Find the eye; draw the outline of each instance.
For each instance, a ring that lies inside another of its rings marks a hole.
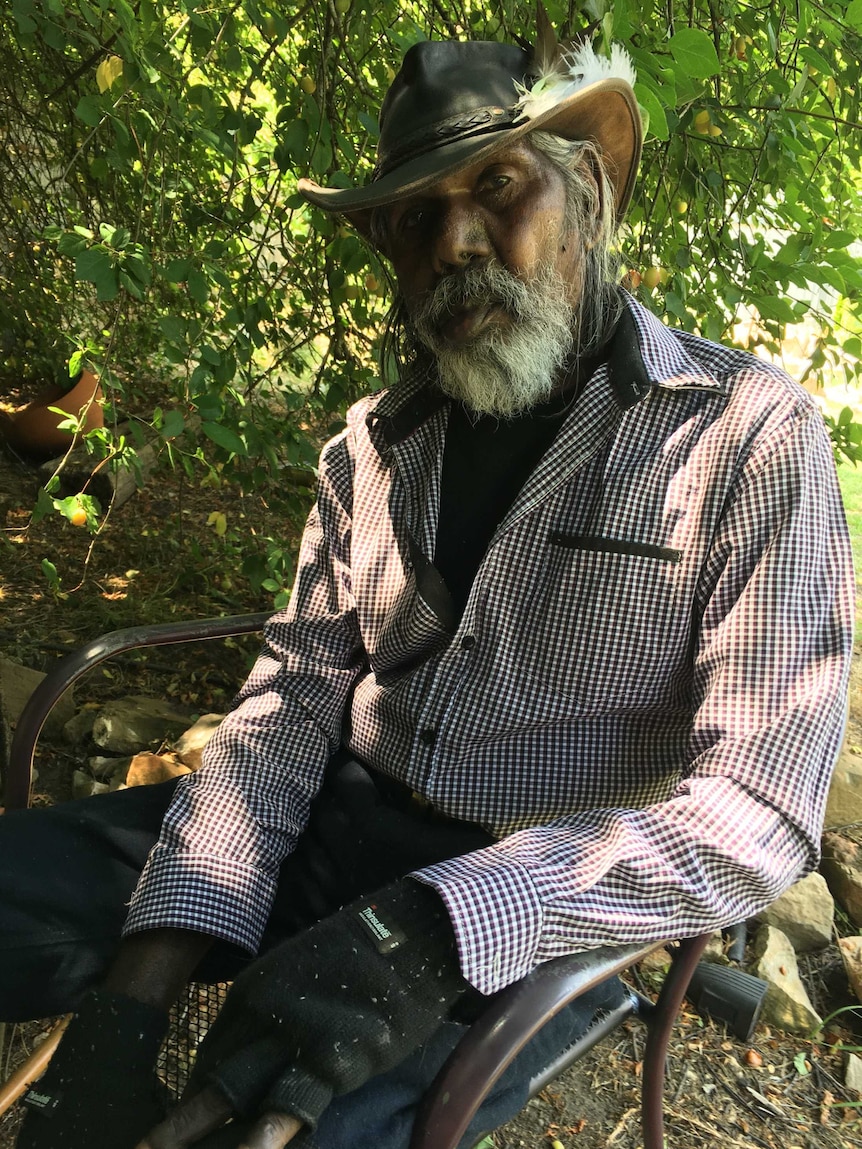
[[[423,206],[416,206],[405,211],[402,215],[399,221],[399,230],[414,230],[422,226],[427,218],[427,209]]]
[[[514,192],[514,182],[512,176],[498,172],[485,174],[482,179],[479,190],[481,195],[493,202],[505,202]]]

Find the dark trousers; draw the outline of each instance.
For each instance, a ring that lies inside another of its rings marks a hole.
[[[115,954],[129,899],[159,830],[175,782],[126,790],[46,808],[0,815],[0,1020],[15,1021],[71,1011],[83,992],[101,978]],[[441,820],[413,806],[406,792],[340,756],[334,759],[297,851],[283,864],[264,948],[311,924],[353,898],[369,892],[415,868],[487,845],[491,839],[478,827]],[[463,1029],[450,1022],[431,1043],[397,1070],[334,1102],[313,1142],[322,1149],[337,1149],[345,1144],[375,1144],[378,1149],[397,1149],[406,1144],[416,1103]],[[561,1048],[583,1030],[596,1009],[619,1000],[619,984],[603,987],[565,1011],[520,1057],[481,1110],[470,1132],[494,1127],[514,1115],[526,1100],[529,1080]],[[216,942],[195,975],[198,980],[230,980],[249,959],[228,944]]]

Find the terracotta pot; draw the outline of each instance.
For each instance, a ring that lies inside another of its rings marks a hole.
[[[17,451],[33,458],[48,459],[65,453],[72,444],[73,437],[70,432],[58,429],[64,417],[48,409],[55,406],[70,415],[78,417],[86,406],[83,429],[87,431],[105,426],[102,406],[103,394],[97,377],[85,369],[73,387],[64,393],[62,388],[57,386],[46,389],[24,408],[0,419],[0,435]]]

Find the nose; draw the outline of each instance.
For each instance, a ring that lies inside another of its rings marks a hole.
[[[478,212],[466,205],[448,204],[438,217],[432,257],[434,271],[441,276],[456,270],[461,270],[469,264],[490,257],[492,249],[485,224]]]

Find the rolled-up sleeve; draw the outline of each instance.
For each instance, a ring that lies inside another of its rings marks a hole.
[[[301,546],[296,580],[289,606],[266,623],[262,651],[232,710],[206,748],[202,769],[180,781],[134,896],[124,931],[130,933],[159,926],[185,928],[227,940],[253,953],[257,950],[274,895],[279,865],[292,849],[307,820],[310,802],[319,788],[326,760],[339,745],[345,704],[364,659],[350,577],[352,463],[347,432],[323,451],[317,502],[308,519]]]

